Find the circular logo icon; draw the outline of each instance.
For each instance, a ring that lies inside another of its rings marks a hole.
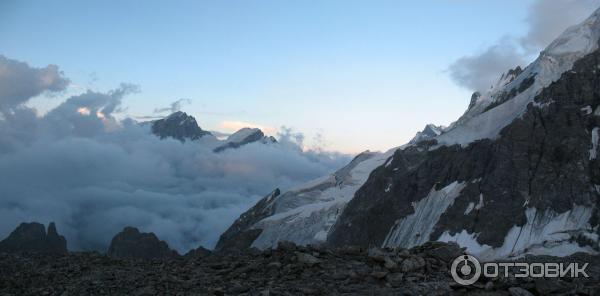
[[[481,266],[478,260],[474,257],[470,255],[463,255],[456,258],[453,262],[451,266],[451,273],[453,278],[458,284],[465,285],[470,285],[476,282],[479,278],[481,274]]]

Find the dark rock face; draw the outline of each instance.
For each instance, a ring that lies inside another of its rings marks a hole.
[[[230,136],[228,139],[228,142],[214,149],[214,152],[221,152],[227,149],[233,149],[238,148],[244,145],[256,142],[260,142],[266,144],[273,143],[277,143],[276,139],[271,136],[266,137],[263,132],[259,129],[255,128],[243,128]]]
[[[43,224],[34,222],[30,223],[21,223],[7,238],[0,242],[0,252],[37,252],[60,253],[68,253],[66,239],[57,233],[56,226],[52,221],[49,225],[47,234]]]
[[[152,133],[163,139],[169,137],[171,137],[181,141],[190,140],[196,140],[206,135],[210,135],[210,132],[202,130],[198,125],[194,117],[188,115],[184,112],[178,111],[162,119],[154,121],[152,123],[151,129]]]
[[[272,192],[263,198],[254,206],[239,217],[220,237],[214,251],[225,252],[238,251],[249,248],[255,239],[261,234],[262,230],[258,229],[251,229],[250,227],[259,221],[271,215],[273,211],[272,205],[272,201],[281,194],[280,189],[276,189]]]
[[[465,187],[442,215],[428,238],[436,241],[445,230],[454,235],[464,229],[469,233],[478,233],[477,242],[495,247],[501,246],[509,230],[514,226],[523,226],[526,222],[525,208],[535,208],[540,214],[548,210],[557,213],[565,213],[577,205],[593,209],[592,217],[589,221],[591,227],[598,229],[598,204],[600,196],[593,184],[600,184],[600,161],[591,154],[597,154],[598,147],[592,143],[594,130],[600,127],[600,117],[582,110],[596,110],[600,104],[600,71],[596,70],[600,62],[600,50],[577,61],[573,68],[535,97],[536,105],[530,104],[523,116],[507,126],[500,132],[500,137],[494,140],[487,139],[474,142],[466,147],[455,146],[435,148],[436,143],[424,143],[396,152],[390,165],[377,168],[347,206],[328,237],[329,243],[336,246],[349,245],[381,245],[395,222],[414,213],[413,203],[425,198],[432,188],[438,190],[456,181],[466,183]],[[486,205],[476,210],[466,211],[470,203],[477,204],[481,195]],[[578,240],[578,233],[569,233],[569,240]],[[597,242],[590,247],[598,249]]]
[[[474,92],[471,97],[469,105],[467,110],[469,110],[473,108],[477,102],[477,100],[481,97],[481,93],[479,92]]]
[[[590,263],[586,271],[590,278],[541,279],[502,277],[492,280],[481,277],[479,281],[470,286],[462,286],[454,283],[449,272],[452,260],[464,252],[455,244],[433,243],[410,249],[390,249],[346,247],[337,249],[328,249],[299,246],[283,242],[278,248],[262,251],[250,250],[238,253],[218,253],[205,257],[182,257],[172,260],[135,260],[125,259],[115,260],[97,253],[73,253],[68,256],[57,256],[49,254],[0,254],[0,295],[508,295],[512,292],[531,293],[538,295],[560,294],[595,295],[600,288],[600,257],[584,255],[574,256],[562,259],[543,257],[527,258],[522,261],[537,262],[581,262]]]
[[[174,258],[178,256],[177,252],[170,249],[166,242],[159,240],[154,233],[140,233],[138,229],[131,227],[125,227],[122,232],[118,233],[112,240],[108,250],[107,255],[114,258],[152,259],[170,258]]]

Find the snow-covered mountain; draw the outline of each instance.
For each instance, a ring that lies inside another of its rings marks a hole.
[[[265,136],[261,130],[257,128],[243,128],[230,135],[225,141],[225,143],[219,146],[214,149],[215,152],[220,152],[232,148],[237,148],[244,145],[255,142],[260,142],[266,144],[273,143],[277,143],[276,139],[271,136]]]
[[[430,240],[455,241],[483,259],[515,257],[530,253],[535,254],[567,255],[579,251],[597,253],[599,236],[600,162],[597,158],[600,123],[600,9],[582,23],[568,29],[547,47],[534,62],[524,69],[518,68],[509,71],[490,89],[473,95],[467,111],[455,122],[446,128],[428,126],[407,144],[384,153],[363,153],[337,172],[286,192],[274,191],[241,216],[221,238],[217,246],[220,250],[252,246],[261,248],[272,247],[281,239],[303,244],[355,245],[366,246],[415,246]]]
[[[202,144],[210,148],[215,152],[221,152],[227,149],[232,149],[241,147],[241,146],[256,142],[267,144],[277,143],[276,139],[271,136],[265,136],[263,132],[257,128],[243,128],[230,135],[224,140],[220,140],[210,132],[206,131],[199,127],[195,118],[182,111],[178,111],[169,115],[162,119],[156,120],[149,122],[153,134],[163,139],[169,137],[185,142],[186,140],[191,141],[201,141]]]

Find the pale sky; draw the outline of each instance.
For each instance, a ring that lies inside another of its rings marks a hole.
[[[447,125],[459,117],[466,109],[472,91],[457,85],[450,79],[447,69],[458,58],[483,51],[505,35],[524,36],[527,31],[526,15],[532,1],[513,0],[495,1],[464,0],[396,1],[264,1],[254,0],[216,1],[0,1],[0,54],[39,67],[55,63],[72,82],[68,94],[51,98],[37,98],[32,104],[42,112],[57,104],[68,95],[89,89],[105,91],[118,87],[121,82],[138,84],[142,91],[126,98],[124,115],[147,116],[179,99],[189,99],[191,103],[183,105],[182,110],[194,116],[203,129],[229,132],[243,125],[256,125],[273,134],[283,125],[305,134],[309,147],[320,134],[326,149],[354,153],[366,150],[385,150],[405,143],[428,123]]]

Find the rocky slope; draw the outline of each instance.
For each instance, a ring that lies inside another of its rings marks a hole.
[[[49,224],[47,233],[43,224],[33,222],[31,223],[22,223],[6,238],[0,242],[0,252],[36,252],[59,253],[67,253],[67,244],[66,240],[63,236],[59,235],[53,222]]]
[[[597,254],[600,221],[597,204],[600,197],[600,168],[597,158],[600,121],[600,52],[597,47],[600,36],[600,10],[581,24],[570,28],[549,45],[532,64],[524,69],[516,68],[503,75],[496,85],[482,93],[475,93],[464,115],[447,128],[432,130],[433,135],[367,159],[358,159],[340,171],[347,182],[339,182],[333,174],[275,197],[267,197],[240,218],[222,239],[221,245],[230,245],[228,237],[251,233],[244,245],[262,248],[272,247],[282,240],[290,240],[300,244],[323,243],[330,245],[389,246],[411,247],[430,241],[454,241],[467,248],[468,252],[486,259],[517,257],[527,254],[549,254],[563,256],[580,251]]]
[[[580,255],[564,259],[570,261],[591,263],[588,269],[589,278],[540,279],[503,277],[492,280],[483,278],[472,286],[464,287],[454,283],[448,272],[452,259],[463,252],[456,245],[440,243],[429,243],[413,249],[362,249],[350,247],[338,249],[327,249],[297,246],[283,242],[279,248],[262,251],[249,250],[241,253],[211,254],[203,257],[154,260],[115,259],[95,253],[74,253],[67,255],[35,254],[0,254],[0,295],[520,295],[564,293],[584,295],[591,295],[599,290],[599,258]],[[544,258],[527,258],[538,261]]]

